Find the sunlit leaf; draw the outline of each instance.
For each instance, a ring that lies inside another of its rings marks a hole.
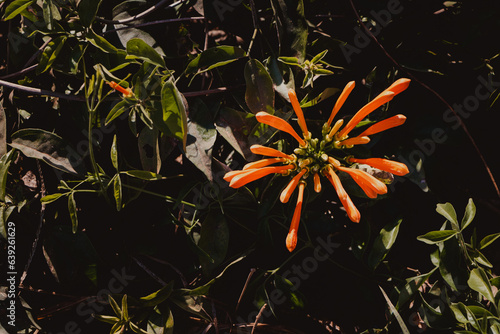
[[[166,68],[165,62],[162,57],[157,51],[142,40],[137,38],[133,38],[127,42],[127,59],[133,59],[138,58],[148,62],[152,64]]]
[[[250,59],[246,65],[244,71],[245,80],[246,84],[245,101],[251,112],[255,114],[261,111],[265,111],[271,114],[274,114],[274,96],[273,83],[271,77],[262,63],[255,59]]]
[[[434,244],[440,242],[446,241],[454,236],[458,233],[457,231],[449,230],[442,230],[438,231],[432,231],[425,234],[417,237],[417,240],[424,242],[428,244]]]

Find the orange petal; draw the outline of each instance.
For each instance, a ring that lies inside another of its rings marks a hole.
[[[359,110],[348,123],[339,133],[339,138],[343,138],[362,120],[369,114],[384,104],[390,101],[396,95],[391,91],[384,91],[371,101]]]
[[[335,167],[339,167],[341,164],[338,160],[334,158],[329,156],[328,158],[328,162]]]
[[[370,143],[370,138],[366,136],[360,137],[359,136],[357,137],[350,138],[340,142],[340,145],[345,146],[356,145],[367,144],[369,141]]]
[[[308,131],[303,112],[300,106],[300,104],[296,95],[296,92],[292,89],[291,88],[288,92],[289,97],[293,108],[297,116],[299,125],[304,135],[304,136],[308,136]]]
[[[258,154],[268,156],[280,157],[285,158],[291,160],[293,160],[293,156],[284,153],[278,150],[260,145],[251,145],[250,149],[254,154]]]
[[[125,88],[113,81],[112,81],[107,84],[111,87],[111,88],[120,92],[126,97],[131,97],[133,94],[132,90],[129,88]]]
[[[314,173],[313,177],[314,181],[314,189],[317,193],[321,192],[321,184],[320,177],[318,173]]]
[[[349,158],[349,162],[353,163],[357,163],[366,164],[378,169],[389,172],[395,175],[403,176],[409,173],[409,171],[406,165],[402,163],[385,159],[379,158],[359,159],[353,158]]]
[[[349,218],[352,222],[359,223],[361,217],[359,212],[349,196],[346,196],[348,197],[344,200],[340,199],[345,209]]]
[[[295,249],[297,242],[297,235],[300,219],[303,200],[303,196],[305,185],[304,181],[299,184],[299,191],[297,201],[297,205],[296,205],[289,232],[286,239],[286,245],[287,249],[291,252]]]
[[[391,91],[396,95],[407,89],[411,81],[410,79],[405,78],[401,78],[394,82],[390,87],[385,90],[387,91]]]
[[[328,169],[324,171],[324,173],[327,178],[332,184],[337,193],[338,196],[341,201],[344,201],[348,196],[344,188],[343,187],[341,182],[338,176],[332,168],[328,168]]]
[[[230,182],[235,176],[248,172],[248,171],[241,170],[237,170],[235,171],[231,171],[226,173],[223,178],[225,181]]]
[[[258,112],[256,115],[257,120],[262,123],[269,125],[275,128],[288,133],[294,137],[298,141],[301,146],[305,146],[306,144],[304,140],[299,136],[289,123],[282,119],[278,117],[271,115],[266,112]]]
[[[243,167],[243,171],[244,170],[259,168],[268,166],[272,164],[285,161],[285,159],[283,158],[269,158],[267,159],[263,159],[249,163],[248,163]]]
[[[230,187],[234,188],[238,188],[247,184],[248,183],[273,173],[282,173],[294,168],[296,167],[293,165],[287,165],[285,166],[275,166],[265,167],[258,169],[251,169],[233,177],[230,182]]]
[[[364,131],[359,135],[357,136],[367,136],[384,131],[391,128],[402,125],[406,120],[406,116],[399,114],[401,115],[397,115],[376,123],[371,126]]]
[[[387,193],[387,187],[384,183],[367,173],[362,170],[344,167],[338,167],[338,169],[345,172],[349,174],[353,179],[363,190],[367,196],[372,197],[374,192],[377,194],[383,194]]]
[[[352,81],[347,84],[337,100],[335,105],[329,118],[327,122],[328,126],[330,126],[334,118],[343,105],[349,95],[353,89],[355,85],[355,81]]]
[[[280,196],[280,201],[283,203],[287,203],[292,194],[299,182],[302,177],[307,171],[307,169],[302,169],[301,172],[296,175],[288,184],[282,192]]]

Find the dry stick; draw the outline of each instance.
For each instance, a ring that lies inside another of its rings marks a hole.
[[[36,251],[42,228],[44,220],[45,208],[45,204],[42,202],[41,204],[39,225],[37,229],[35,239],[32,246],[31,252],[22,275],[20,279],[19,284],[21,286],[26,278],[31,264]],[[44,180],[40,163],[37,159],[37,164],[40,181],[40,196],[43,197],[45,196],[46,192]]]
[[[427,85],[421,81],[410,72],[399,64],[384,48],[373,34],[366,26],[362,21],[352,0],[349,0],[352,8],[360,24],[391,61],[399,68],[405,72],[409,76],[423,87],[428,90],[432,93],[448,107],[453,113],[458,120],[460,125],[466,134],[480,158],[491,180],[499,198],[500,198],[500,190],[490,169],[485,159],[476,143],[465,124],[454,109],[452,107],[441,95]]]
[[[170,263],[164,260],[159,259],[148,255],[145,256],[148,257],[148,258],[159,263],[164,264],[168,266],[174,270],[179,276],[181,280],[184,287],[186,287],[188,286],[188,282],[186,280],[184,276],[180,270]]]
[[[240,294],[240,296],[237,302],[237,304],[235,308],[234,313],[238,312],[237,311],[244,294],[247,288],[251,278],[255,272],[256,270],[255,268],[251,268],[251,269],[245,283],[243,288]]]
[[[35,69],[38,65],[39,64],[35,64],[33,65],[28,67],[21,70],[17,72],[13,73],[0,77],[0,79],[6,79],[22,75],[26,73],[30,72]]]
[[[149,275],[155,280],[163,286],[165,286],[168,284],[164,281],[152,271],[144,264],[135,257],[132,257],[133,260]]]
[[[201,16],[199,17],[189,17],[183,18],[169,19],[153,21],[139,24],[122,27],[117,28],[105,31],[104,34],[106,34],[117,31],[127,29],[131,29],[140,27],[153,25],[166,23],[179,22],[186,21],[201,20],[205,20],[205,17]]]
[[[0,86],[5,86],[11,88],[20,90],[38,95],[44,95],[61,98],[63,99],[77,101],[85,101],[85,97],[67,95],[65,94],[40,89],[21,85],[2,80],[0,80]]]
[[[263,312],[267,306],[267,303],[265,303],[261,308],[257,316],[256,317],[255,321],[252,328],[251,334],[254,334],[256,327],[261,317]]]
[[[48,96],[57,97],[63,99],[75,101],[85,101],[85,98],[81,96],[74,96],[40,89],[21,85],[2,80],[0,80],[0,86],[3,86],[31,93],[38,95],[44,95]],[[181,93],[186,97],[193,97],[221,93],[238,88],[242,87],[244,85],[237,85],[239,86],[227,87],[222,87],[214,89]]]
[[[162,6],[167,2],[170,0],[163,0],[158,3],[154,5],[146,10],[132,17],[126,19],[120,20],[109,20],[97,17],[96,20],[97,20],[104,23],[113,24],[126,24],[133,21],[140,19],[145,16],[153,12],[158,9]],[[180,0],[176,2],[171,4],[166,8],[171,8],[176,6],[184,2],[189,1],[187,0]]]

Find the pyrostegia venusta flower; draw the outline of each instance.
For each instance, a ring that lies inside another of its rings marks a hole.
[[[375,110],[391,100],[396,95],[405,90],[410,83],[410,79],[399,79],[363,107],[344,125],[344,121],[340,119],[334,122],[335,117],[353,89],[355,85],[354,81],[349,82],[343,90],[334,106],[330,116],[323,126],[321,139],[313,138],[307,127],[306,121],[295,92],[290,89],[289,97],[302,133],[302,138],[289,123],[278,117],[265,112],[256,113],[256,119],[260,122],[285,132],[294,137],[299,145],[291,155],[272,148],[254,144],[250,149],[254,153],[267,157],[245,165],[243,170],[227,172],[224,178],[234,188],[238,188],[248,183],[271,174],[290,175],[291,179],[281,193],[280,198],[281,203],[287,203],[297,187],[298,189],[297,202],[288,234],[286,240],[286,246],[289,251],[293,251],[297,243],[298,230],[302,208],[304,194],[307,179],[312,175],[314,191],[320,192],[322,187],[320,178],[321,174],[332,184],[350,220],[356,223],[360,221],[361,215],[344,188],[338,174],[345,173],[350,176],[369,198],[375,198],[379,195],[387,193],[386,178],[377,179],[376,174],[372,175],[358,167],[367,165],[381,173],[385,172],[401,176],[409,172],[407,167],[402,163],[380,158],[359,159],[347,154],[347,150],[356,145],[362,145],[371,141],[369,136],[403,124],[407,118],[402,115],[397,115],[373,124],[354,136],[349,137],[351,132],[356,132],[359,123]]]
[[[123,94],[123,97],[132,97],[133,95],[133,93],[131,89],[129,88],[125,88],[113,81],[112,81],[107,84],[111,87],[111,88]]]

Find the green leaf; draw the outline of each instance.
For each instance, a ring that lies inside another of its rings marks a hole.
[[[480,241],[480,245],[479,249],[483,249],[490,245],[492,243],[497,239],[500,237],[500,233],[494,233],[496,234],[492,234],[485,237]]]
[[[116,204],[116,207],[117,211],[120,211],[122,207],[122,185],[121,178],[119,174],[116,174],[116,175],[113,181],[113,192]]]
[[[264,111],[273,114],[274,112],[274,97],[273,82],[271,77],[262,63],[255,59],[250,59],[245,66],[244,75],[246,84],[245,101],[251,112],[255,114],[261,111]]]
[[[404,334],[410,334],[410,333],[404,322],[404,321],[399,313],[392,303],[391,301],[385,292],[382,287],[378,286],[382,293],[384,295],[383,296],[387,303],[391,312],[395,317],[401,329]]]
[[[111,110],[106,117],[105,121],[105,125],[107,125],[112,121],[118,117],[129,108],[131,107],[131,105],[129,101],[125,99],[124,99],[115,104]]]
[[[159,131],[156,127],[152,129],[147,128],[149,127],[144,127],[141,131],[138,138],[138,146],[141,164],[143,169],[155,173],[159,173],[161,167],[161,163],[160,150],[158,141],[159,137]]]
[[[200,257],[200,263],[205,274],[209,273],[223,262],[226,256],[229,243],[229,229],[225,217],[219,212],[211,211],[203,221],[200,234],[200,239],[198,245],[209,257],[202,255]]]
[[[482,294],[485,298],[493,303],[495,303],[494,295],[489,280],[485,271],[481,268],[476,268],[471,271],[469,278],[467,282],[470,288]]]
[[[11,146],[19,150],[25,155],[30,158],[40,159],[53,167],[68,173],[77,174],[85,174],[85,169],[82,161],[82,157],[74,150],[70,146],[67,142],[57,135],[40,129],[32,129],[28,128],[17,131],[12,136],[12,141]]]
[[[150,334],[173,334],[174,324],[174,320],[173,315],[170,309],[167,305],[162,304],[158,307],[154,309],[154,311],[150,313],[147,322],[147,332]]]
[[[4,203],[5,203],[6,188],[7,184],[8,170],[13,159],[15,150],[12,150],[5,154],[0,158],[0,201]]]
[[[328,51],[328,49],[325,49],[325,50],[321,52],[312,58],[311,63],[315,64],[324,58],[325,54],[326,55]]]
[[[110,152],[110,156],[112,163],[113,167],[118,171],[118,157],[117,144],[117,140],[116,133],[113,137],[113,140]]]
[[[161,92],[162,118],[154,117],[158,114],[151,111],[154,124],[164,133],[171,134],[182,142],[184,151],[186,147],[187,133],[187,117],[186,108],[184,104],[183,98],[172,79],[170,79],[164,83]]]
[[[101,3],[101,0],[81,0],[79,3],[78,8],[78,12],[80,19],[80,21],[84,27],[90,27],[92,24],[94,20],[98,10]]]
[[[405,303],[412,299],[414,295],[416,295],[420,288],[429,278],[436,270],[438,268],[436,267],[430,271],[431,272],[407,279],[407,282],[404,287],[398,294],[398,301],[396,305],[396,309],[400,309]]]
[[[97,314],[93,314],[93,317],[100,321],[114,325],[116,323],[120,321],[120,319],[114,316],[101,315]]]
[[[400,225],[402,221],[400,218],[400,220],[387,224],[380,232],[375,240],[372,248],[368,257],[368,266],[374,271],[380,263],[386,256],[389,252],[391,248],[396,240],[398,233]]]
[[[242,49],[238,47],[231,46],[227,46],[223,45],[207,49],[201,53],[188,64],[186,68],[185,73],[187,75],[195,73],[198,74],[205,72],[218,67],[226,65],[246,56],[246,52]]]
[[[163,177],[160,175],[149,171],[139,170],[129,170],[127,171],[122,171],[121,173],[140,179],[149,181],[156,180],[161,180]]]
[[[2,105],[2,103],[0,103],[0,157],[3,157],[7,152],[7,121],[5,111]]]
[[[315,75],[330,75],[334,74],[334,72],[326,69],[315,69],[311,72]]]
[[[5,8],[4,19],[6,21],[12,19],[25,10],[35,2],[34,0],[15,0],[7,6],[6,10]]]
[[[160,304],[169,298],[173,290],[174,282],[173,280],[166,285],[160,289],[146,296],[140,298],[141,305],[144,307],[151,307],[156,306]]]
[[[112,308],[115,314],[121,319],[122,319],[122,312],[119,305],[114,298],[110,295],[108,295],[108,302]]]
[[[85,35],[86,40],[93,45],[102,51],[106,53],[115,53],[124,52],[120,50],[119,50],[102,36],[98,35],[91,29],[89,29]]]
[[[9,206],[0,205],[0,236],[1,236],[5,239],[9,238],[8,237],[7,232],[7,225],[9,221],[9,217],[16,207],[16,206],[13,205]]]
[[[128,306],[127,297],[126,293],[122,298],[121,306],[122,312],[122,319],[125,321],[129,321]]]
[[[445,241],[452,238],[454,236],[458,233],[457,231],[449,230],[441,230],[439,231],[432,231],[425,234],[417,237],[417,240],[424,242],[428,244],[436,244],[436,243]]]
[[[54,62],[59,54],[67,39],[67,36],[59,36],[51,41],[43,51],[37,69],[37,74],[41,74],[51,68]]]
[[[213,181],[212,164],[212,150],[217,137],[217,133],[210,115],[210,111],[204,103],[199,98],[190,105],[190,118],[188,122],[188,130],[187,143],[185,151],[186,156],[199,170],[203,172],[209,181]]]
[[[161,67],[166,68],[165,62],[162,57],[157,51],[142,40],[137,38],[133,38],[127,42],[126,51],[127,51],[127,55],[126,59],[134,59],[138,58],[150,63]]]
[[[278,60],[283,63],[289,65],[293,65],[297,66],[300,65],[299,59],[296,57],[278,57]]]
[[[56,193],[52,194],[42,197],[40,200],[41,203],[47,204],[51,203],[55,201],[61,197],[66,195],[68,194],[59,193]]]
[[[441,203],[437,205],[436,211],[443,216],[449,221],[451,222],[453,227],[458,230],[458,223],[456,213],[454,207],[449,203],[441,204]]]
[[[473,220],[476,213],[476,208],[472,198],[470,198],[467,205],[464,216],[461,222],[461,230],[464,230],[472,221]]]
[[[68,209],[70,216],[72,224],[72,233],[76,233],[78,229],[78,220],[76,204],[74,197],[74,193],[71,193],[68,197]]]
[[[61,20],[61,15],[60,15],[58,7],[54,4],[53,0],[45,0],[42,5],[43,13],[44,20],[46,24],[48,30],[53,30],[53,25],[54,20]]]

